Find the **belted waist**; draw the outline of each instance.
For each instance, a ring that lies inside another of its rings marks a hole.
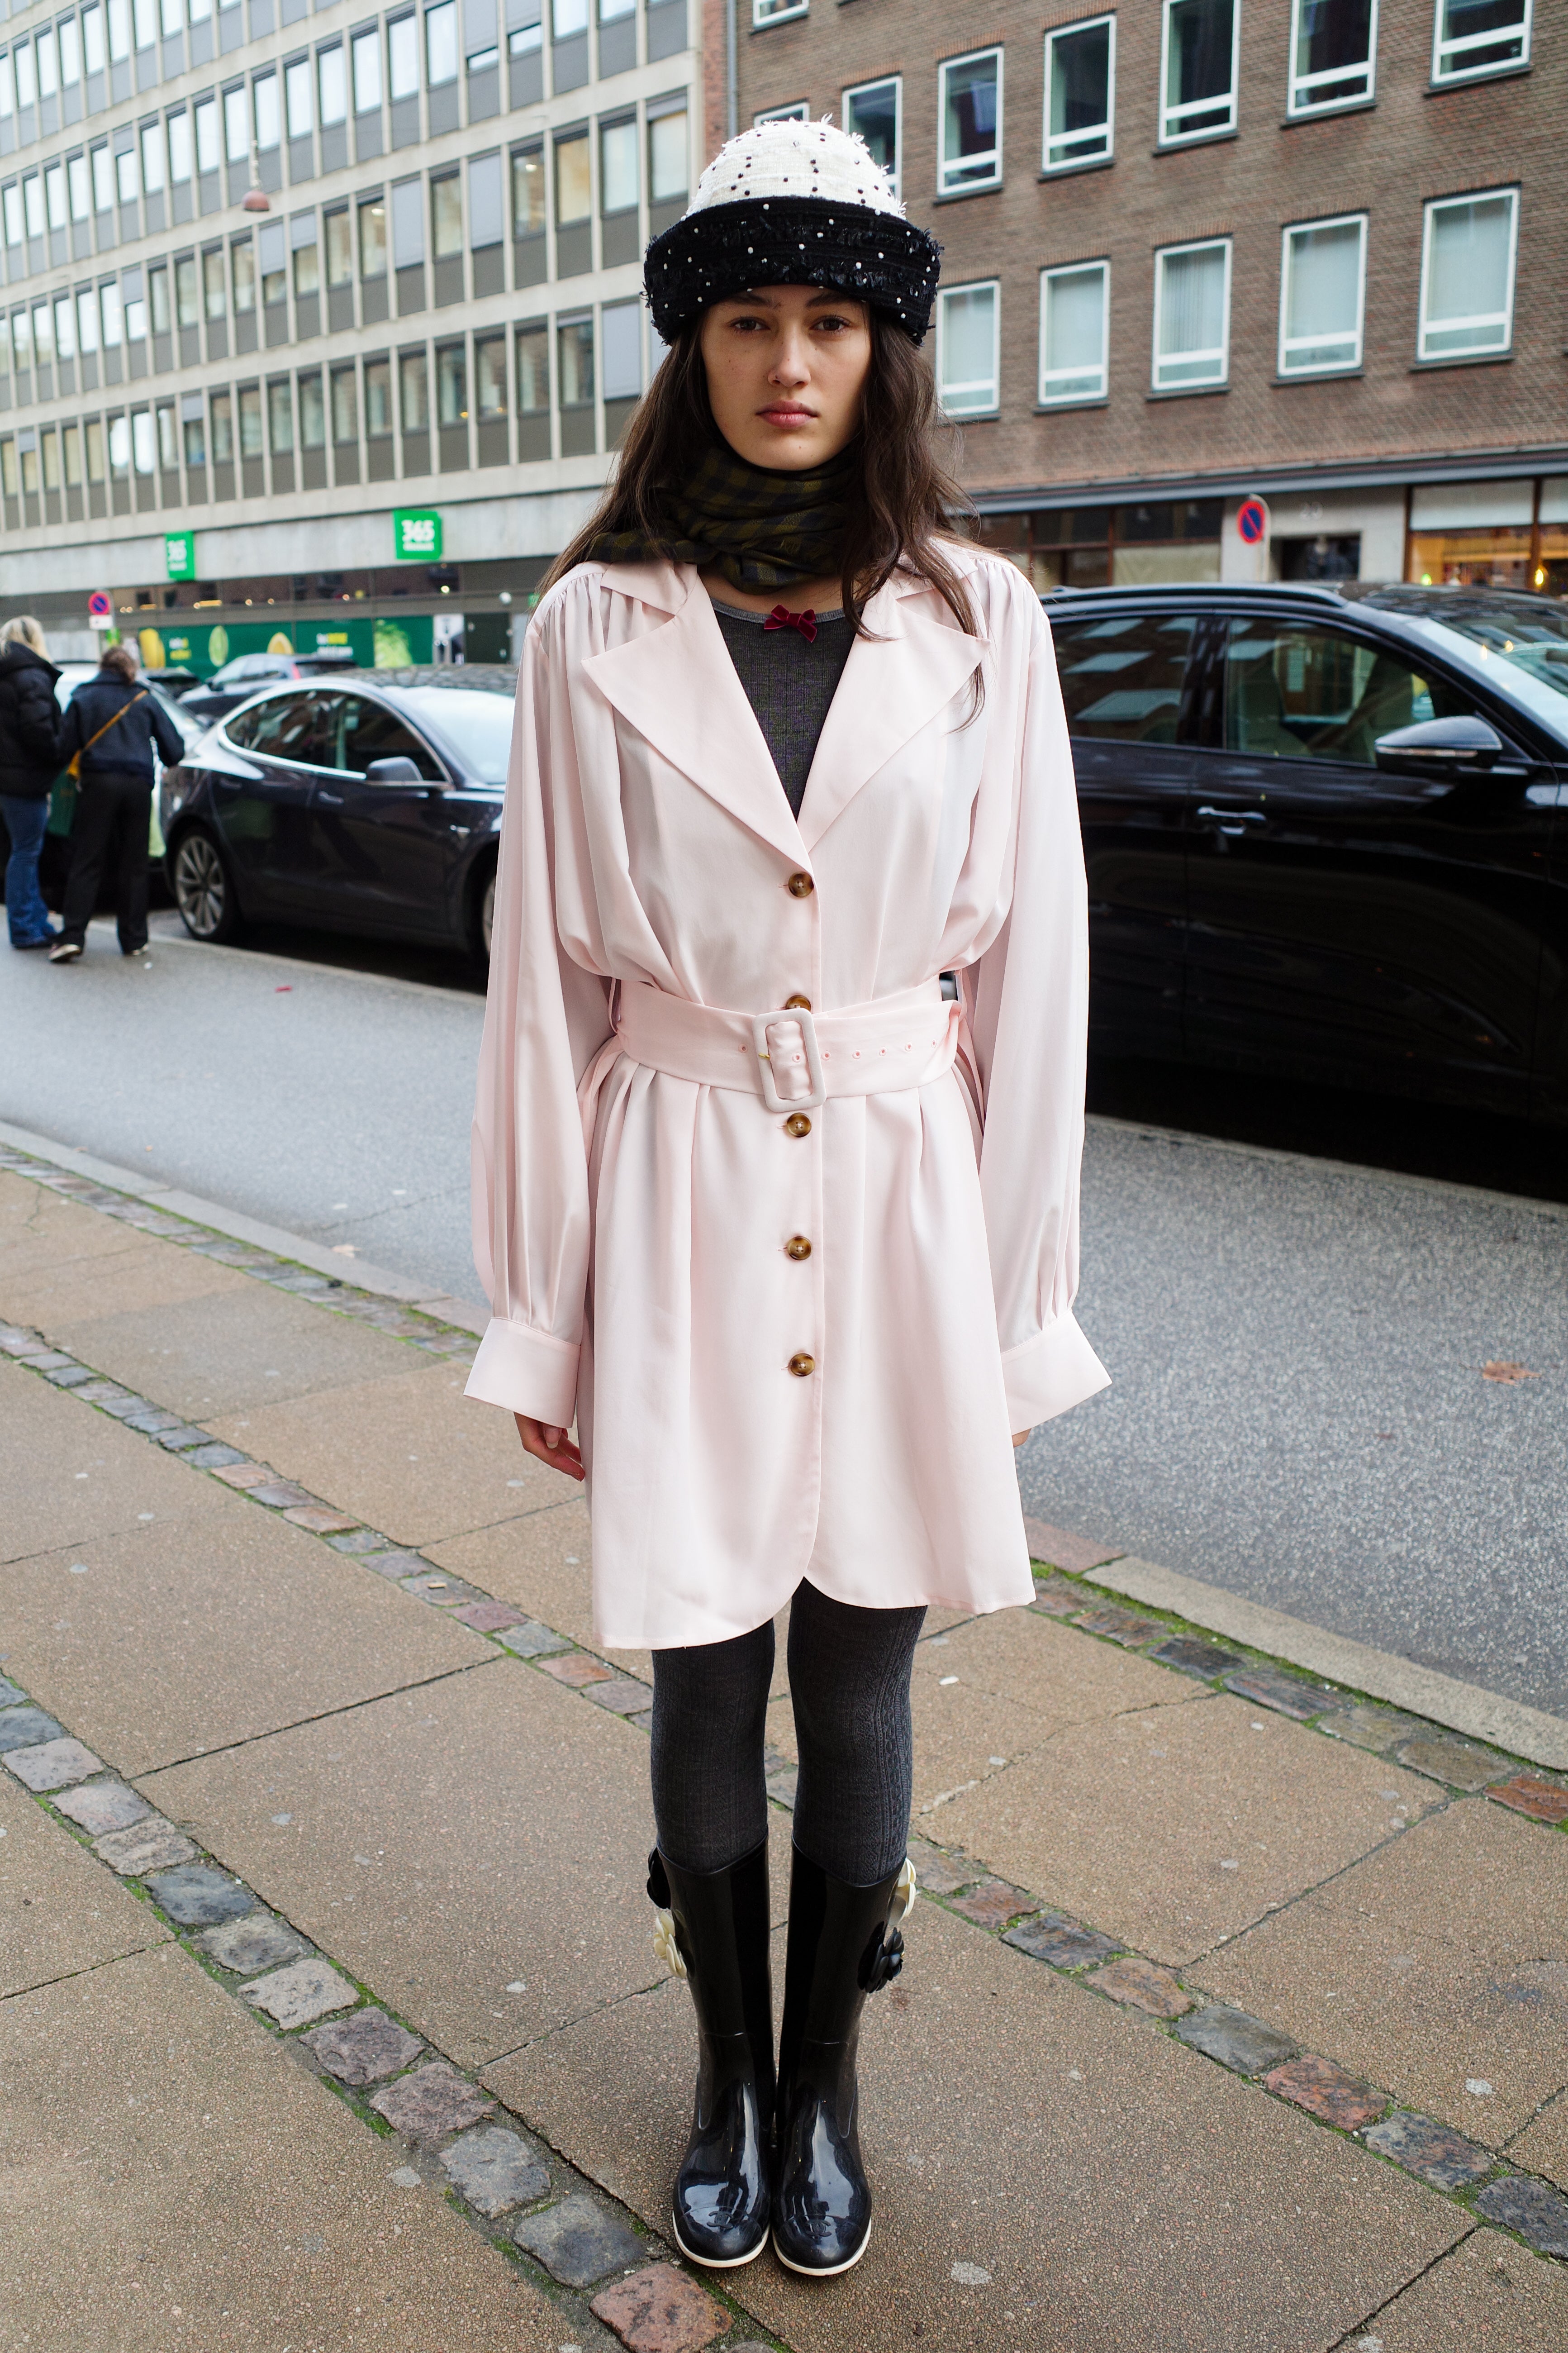
[[[622,985],[616,1031],[622,1052],[651,1069],[696,1082],[758,1094],[771,1112],[809,1111],[833,1096],[862,1096],[931,1083],[952,1069],[957,1050],[961,1007],[942,997],[940,980],[932,981],[862,1005],[823,1013],[798,1007],[754,1015],[700,1006],[644,984]]]

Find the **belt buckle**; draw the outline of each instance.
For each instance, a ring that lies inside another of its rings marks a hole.
[[[757,1016],[752,1020],[752,1037],[763,1102],[770,1112],[784,1114],[819,1108],[826,1100],[826,1082],[812,1011],[804,1008]],[[787,1100],[780,1096],[771,1061],[769,1032],[774,1026],[793,1023],[799,1029],[811,1090],[808,1095]]]

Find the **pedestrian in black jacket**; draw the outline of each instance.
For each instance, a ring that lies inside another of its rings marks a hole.
[[[178,730],[147,688],[138,684],[136,651],[122,642],[106,649],[97,676],[77,688],[66,712],[58,750],[62,764],[81,754],[62,930],[49,953],[51,962],[71,961],[81,955],[106,857],[118,833],[116,907],[119,941],[123,955],[138,954],[147,943],[147,871],[152,795],[155,782],[154,751],[170,765],[182,759],[184,747]]]
[[[4,884],[10,946],[25,950],[51,946],[55,938],[38,881],[39,859],[47,827],[50,788],[62,763],[58,754],[61,715],[54,691],[60,673],[47,659],[45,635],[35,617],[24,616],[8,620],[0,631],[0,807],[11,844]]]

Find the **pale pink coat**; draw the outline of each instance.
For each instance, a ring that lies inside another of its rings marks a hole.
[[[994,1609],[1033,1595],[1010,1433],[1061,1413],[1109,1380],[1075,1320],[1087,996],[1086,891],[1071,762],[1051,643],[1037,598],[1012,565],[970,550],[962,554],[983,634],[969,638],[929,588],[900,577],[870,600],[820,739],[796,823],[696,571],[662,563],[578,568],[542,601],[526,635],[502,834],[474,1137],[475,1258],[494,1313],[467,1387],[471,1397],[578,1430],[590,1468],[595,1628],[607,1648],[709,1643],[751,1630],[776,1612],[803,1577],[847,1604]],[[928,1086],[826,1102],[799,1141],[758,1095],[696,1083],[611,1053],[613,983],[643,982],[706,1006],[757,1014],[801,991],[818,1013],[864,1003],[957,971],[965,1015],[959,1064]],[[796,1233],[814,1243],[802,1264],[782,1248]],[[796,1351],[816,1359],[805,1379],[786,1369]]]

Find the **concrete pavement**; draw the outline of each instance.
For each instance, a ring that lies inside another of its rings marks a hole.
[[[0,1618],[0,1950],[10,2334],[31,2353],[178,2345],[578,2348],[1091,2353],[1114,2347],[1557,2350],[1568,2322],[1568,1777],[1453,1734],[1047,1568],[1033,1609],[973,1622],[934,1612],[916,1668],[918,1905],[904,1976],[868,2012],[864,2128],[879,2206],[867,2262],[843,2284],[809,2289],[773,2264],[706,2279],[669,2257],[666,2194],[690,2093],[691,2009],[649,1949],[645,1661],[594,1651],[582,1504],[459,1390],[470,1335],[7,1153],[0,1182],[0,1417],[5,1430]],[[775,1864],[788,1844],[789,1709],[774,1703]]]

